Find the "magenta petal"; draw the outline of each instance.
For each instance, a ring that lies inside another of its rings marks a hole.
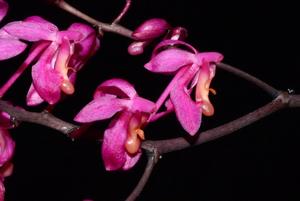
[[[29,16],[31,17],[27,17],[24,21],[25,22],[30,22],[42,24],[44,25],[42,26],[49,27],[48,29],[55,31],[59,31],[57,27],[52,23],[46,20],[39,16]]]
[[[68,31],[77,31],[83,35],[83,36],[82,40],[74,44],[74,55],[71,57],[70,62],[71,66],[75,67],[76,70],[80,70],[77,68],[79,68],[98,50],[100,46],[100,42],[96,36],[96,33],[94,29],[87,25],[79,23],[73,23],[68,29]]]
[[[76,42],[80,41],[83,37],[83,36],[80,32],[76,31],[60,31],[58,35],[60,36],[59,38],[61,39],[66,37],[68,40]]]
[[[2,28],[0,30],[0,39],[14,39],[18,40],[18,38],[13,36],[8,33]]]
[[[180,68],[188,64],[194,63],[195,59],[196,59],[195,55],[187,51],[181,50],[176,48],[172,48],[161,52],[152,58],[150,62],[146,64],[145,65],[146,69],[147,69],[153,72],[160,72],[169,73],[177,71]]]
[[[83,35],[83,39],[88,37],[89,35],[93,34],[93,35],[95,34],[95,30],[91,27],[85,24],[79,23],[74,23],[66,30],[71,31],[76,31],[82,34]]]
[[[55,104],[60,98],[61,91],[60,87],[63,79],[56,70],[52,67],[53,63],[52,60],[55,53],[58,47],[56,43],[52,43],[47,49],[44,53],[40,59],[32,68],[32,74],[33,84],[35,88],[40,96],[41,97],[50,104]]]
[[[11,128],[13,127],[12,123],[10,119],[10,115],[9,114],[2,111],[0,111],[0,127],[7,128]]]
[[[20,41],[13,39],[6,39],[0,38],[0,60],[3,60],[8,59],[17,55],[23,52],[27,45],[24,43]]]
[[[223,55],[217,52],[207,52],[203,53],[198,53],[196,56],[197,58],[200,62],[201,64],[203,59],[204,59],[209,62],[212,62],[217,63],[222,61],[223,57]]]
[[[0,21],[4,18],[8,10],[8,5],[5,1],[1,0],[0,1]]]
[[[148,113],[152,113],[155,109],[156,105],[153,102],[138,96],[137,96],[133,98],[131,102],[132,102],[131,108],[129,110],[133,111],[131,112],[139,111]]]
[[[106,129],[104,133],[104,137],[102,147],[102,156],[106,170],[110,171],[114,170],[121,169],[126,162],[127,158],[126,159],[127,154],[124,145],[127,138],[127,133],[128,125],[129,119],[130,121],[131,114],[127,112],[123,112],[118,118],[114,119],[110,126],[110,128]]]
[[[103,96],[95,99],[89,103],[78,113],[74,119],[75,121],[80,122],[89,122],[106,119],[110,118],[116,113],[122,110],[124,107],[122,103],[122,100],[115,98],[111,96]]]
[[[183,87],[178,86],[178,87],[171,91],[170,96],[172,103],[173,103],[177,118],[184,129],[191,135],[195,135],[199,129],[200,128],[201,120],[201,110],[197,107],[196,103],[193,102],[189,95],[185,92]]]
[[[39,95],[37,91],[35,90],[33,85],[31,85],[27,94],[26,98],[26,102],[28,106],[34,106],[39,104],[43,102],[44,101]]]
[[[12,22],[4,26],[3,29],[9,33],[10,34],[16,37],[24,40],[31,41],[48,40],[53,41],[56,39],[57,35],[57,29],[54,27],[49,25],[49,24],[39,22],[35,22],[27,21],[29,22],[23,21],[15,21],[17,22]]]
[[[125,151],[126,160],[122,168],[123,170],[127,170],[133,167],[138,161],[142,154],[141,149],[137,154],[133,156],[128,154]]]
[[[121,98],[129,98],[131,99],[137,95],[137,93],[132,85],[128,82],[122,79],[114,78],[116,79],[111,79],[104,82],[98,86],[95,92],[94,97],[95,98],[103,95],[103,93],[112,94],[120,97]]]
[[[179,40],[172,40],[168,39],[170,40],[164,40],[157,45],[153,51],[152,56],[152,58],[157,55],[162,48],[171,47],[176,47],[178,46],[183,47],[188,50],[194,53],[195,54],[199,53],[198,52],[194,47],[187,43]]]
[[[15,144],[11,137],[10,138],[9,132],[5,129],[0,127],[0,167],[5,163],[10,160],[13,155],[14,152]]]

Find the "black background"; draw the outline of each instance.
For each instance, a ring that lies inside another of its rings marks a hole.
[[[299,141],[299,109],[280,111],[227,137],[191,149],[164,155],[155,168],[149,181],[138,200],[198,200],[205,201],[300,200],[299,183],[300,176],[298,163],[300,150]],[[285,1],[276,3],[272,1],[225,1],[221,3],[216,1],[186,1],[139,0],[133,2],[130,11],[122,21],[122,25],[133,29],[146,19],[157,17],[165,18],[172,26],[185,26],[189,31],[189,42],[201,51],[217,51],[223,53],[225,57],[224,62],[238,67],[260,78],[281,90],[292,89],[299,93],[299,14],[295,3]],[[37,125],[22,123],[19,128],[12,130],[12,135],[16,142],[16,150],[14,158],[15,169],[14,174],[5,181],[7,190],[6,201],[42,200],[47,201],[75,201],[90,198],[96,201],[105,200],[124,200],[134,187],[142,173],[145,162],[144,157],[131,171],[121,172],[105,172],[100,153],[100,143],[92,139],[92,135],[87,135],[81,139],[73,141],[53,130]],[[55,108],[54,114],[70,122],[80,109],[91,100],[92,94],[97,85],[107,79],[118,77],[130,80],[135,86],[140,95],[155,101],[171,77],[147,72],[142,66],[149,60],[151,48],[147,49],[144,55],[135,57],[127,55],[127,47],[131,40],[108,32],[101,41],[101,48],[80,73],[75,95],[65,100]],[[218,70],[216,77],[212,85],[218,92],[217,96],[211,97],[216,109],[215,117],[204,118],[201,129],[207,130],[245,114],[267,103],[271,98],[258,88],[222,70]],[[13,20],[20,20],[31,15],[40,15],[63,29],[67,28],[72,22],[81,20],[45,3],[37,0],[19,1],[10,1],[10,12],[1,25]],[[92,1],[74,0],[69,2],[94,17],[105,22],[111,22],[123,5],[124,1]],[[173,115],[146,127],[146,135],[148,139],[163,139],[186,135],[177,122]],[[4,98],[33,111],[40,111],[45,105],[35,108],[25,107],[25,97],[31,81],[29,68]],[[14,59],[1,62],[0,83],[4,82],[27,55],[23,54]],[[101,132],[109,121],[105,121],[94,128],[99,130],[97,136],[101,138]]]

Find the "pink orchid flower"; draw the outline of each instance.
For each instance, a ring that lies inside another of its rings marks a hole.
[[[214,109],[208,97],[210,91],[214,92],[215,91],[209,88],[211,81],[215,74],[215,64],[221,61],[223,57],[220,53],[214,52],[208,52],[200,53],[187,43],[177,40],[165,40],[158,45],[155,49],[151,61],[145,65],[145,68],[153,72],[160,73],[175,74],[175,76],[171,82],[157,102],[158,110],[169,95],[170,99],[173,109],[174,108],[176,115],[183,128],[191,135],[195,135],[200,127],[202,114],[209,116],[213,115]],[[195,89],[195,100],[192,100],[190,95],[194,87]],[[186,49],[180,49],[176,46],[182,46]],[[160,49],[164,49],[162,51],[158,52]]]
[[[102,154],[106,170],[128,169],[134,166],[140,157],[141,153],[140,145],[142,140],[144,139],[144,131],[142,130],[155,107],[154,103],[139,96],[132,85],[126,81],[121,79],[113,79],[106,81],[99,85],[94,95],[94,99],[80,111],[74,119],[76,122],[91,122],[110,118],[115,116],[109,126],[104,133],[104,138],[102,146]]]
[[[1,49],[0,56],[0,60],[3,60],[8,59],[17,55],[24,51],[26,47],[26,44],[20,41],[16,38],[10,35],[2,29],[0,29],[0,51]],[[5,1],[1,0],[0,1],[0,23],[5,16],[6,16],[8,9],[8,5]]]
[[[32,66],[32,71],[33,85],[31,86],[27,95],[27,105],[36,105],[46,100],[50,104],[54,104],[58,102],[61,97],[61,91],[65,94],[74,94],[74,84],[77,71],[81,69],[81,68],[88,58],[92,56],[100,46],[100,43],[96,36],[95,31],[89,26],[79,23],[74,23],[65,31],[59,31],[55,25],[37,16],[27,17],[24,21],[11,22],[2,28],[11,35],[17,38],[27,41],[35,42],[33,47],[24,63],[25,67],[26,67],[35,60],[39,60]]]
[[[13,167],[13,165],[10,161],[14,153],[15,144],[13,140],[11,138],[7,129],[12,126],[8,114],[0,111],[0,201],[4,201],[4,198],[5,188],[3,184],[4,178],[11,175]]]

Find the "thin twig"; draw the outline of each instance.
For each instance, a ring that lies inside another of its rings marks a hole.
[[[237,119],[230,122],[209,130],[199,133],[198,139],[192,144],[182,137],[171,139],[155,141],[145,141],[141,147],[149,149],[151,147],[156,149],[161,154],[180,150],[201,144],[207,142],[214,140],[233,133],[238,130],[247,126],[285,107],[300,107],[300,102],[299,95],[289,95],[284,92],[282,92],[277,98],[264,106],[255,110],[252,112]]]
[[[227,64],[221,63],[217,64],[217,68],[218,66],[219,68],[229,72],[250,82],[257,86],[266,92],[272,97],[274,98],[278,96],[279,92],[278,90],[261,80],[239,69]]]
[[[6,102],[2,100],[0,100],[0,111],[3,111],[9,114],[11,118],[15,121],[20,122],[28,122],[46,126],[47,127],[54,129],[61,132],[62,133],[68,135],[74,131],[80,127],[69,123],[64,121],[52,115],[51,113],[47,112],[43,112],[39,113],[26,111],[26,110],[15,107]]]
[[[124,16],[127,12],[130,7],[131,3],[131,0],[126,0],[126,3],[124,7],[121,12],[117,17],[112,23],[112,24],[116,24],[120,22],[120,21]]]
[[[132,31],[124,27],[117,24],[109,24],[101,22],[89,16],[75,8],[63,0],[57,0],[53,2],[60,8],[80,18],[99,28],[99,32],[101,33],[103,31],[116,33],[124,36],[128,38],[131,38]]]
[[[152,149],[151,151],[146,150],[147,152],[147,164],[143,174],[138,183],[134,189],[131,193],[127,198],[126,201],[132,201],[136,200],[139,195],[140,195],[150,176],[154,167],[158,160],[159,156],[158,152],[157,151]]]

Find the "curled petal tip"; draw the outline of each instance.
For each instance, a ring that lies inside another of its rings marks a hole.
[[[187,30],[183,27],[175,27],[170,33],[168,37],[169,38],[172,40],[185,40],[187,38],[188,34]]]

